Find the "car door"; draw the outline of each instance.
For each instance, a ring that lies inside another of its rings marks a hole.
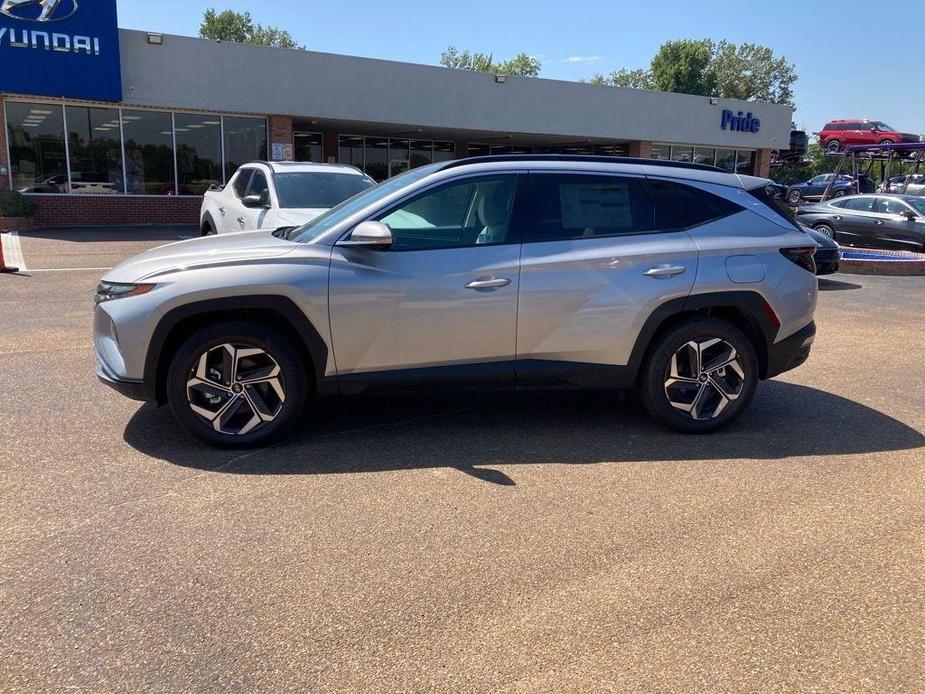
[[[878,207],[878,198],[874,196],[860,196],[850,198],[840,203],[840,211],[833,215],[833,221],[839,236],[839,240],[849,245],[865,247],[876,247],[876,230],[880,221],[877,211]]]
[[[620,385],[640,330],[651,312],[662,302],[689,295],[697,272],[698,250],[688,233],[679,229],[679,225],[656,214],[649,181],[641,177],[588,173],[533,172],[530,176],[530,190],[524,231],[517,333],[517,360],[518,384],[527,385],[562,380],[583,385]]]
[[[821,197],[825,190],[832,175],[827,175],[823,174],[812,178],[807,183],[806,190],[803,197]]]
[[[461,177],[421,192],[372,217],[392,229],[393,244],[386,250],[334,245],[330,277],[330,319],[335,360],[342,389],[349,390],[385,380],[391,384],[437,380],[471,384],[485,378],[513,383],[520,256],[520,206],[517,202],[523,178],[515,173]]]
[[[883,197],[879,198],[878,219],[874,227],[879,248],[920,251],[922,247],[921,232],[922,225],[918,219],[918,213],[900,199]],[[916,218],[909,218],[910,213],[915,214]]]
[[[223,191],[221,204],[218,210],[221,216],[220,220],[214,220],[221,225],[221,230],[226,233],[241,231],[240,224],[237,220],[241,217],[245,209],[242,200],[247,193],[255,170],[251,168],[240,168],[229,186]]]

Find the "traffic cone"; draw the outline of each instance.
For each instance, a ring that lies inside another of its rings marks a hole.
[[[3,252],[2,233],[0,233],[0,273],[15,273],[19,272],[19,269],[15,267],[8,267],[5,263]]]

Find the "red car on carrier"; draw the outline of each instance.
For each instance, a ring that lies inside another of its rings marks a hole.
[[[900,132],[880,121],[862,119],[830,120],[818,135],[822,145],[828,152],[839,152],[844,146],[906,143],[916,143],[920,141],[920,136],[913,134]]]

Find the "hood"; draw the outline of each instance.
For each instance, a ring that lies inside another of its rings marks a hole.
[[[279,226],[284,226],[288,225],[299,226],[311,221],[330,209],[328,208],[280,208],[277,213],[277,219],[280,223]]]
[[[132,283],[149,280],[174,271],[208,266],[237,264],[244,261],[278,257],[288,254],[295,249],[295,244],[273,236],[266,230],[254,232],[223,234],[172,243],[152,249],[127,260],[111,270],[104,277],[105,281]]]

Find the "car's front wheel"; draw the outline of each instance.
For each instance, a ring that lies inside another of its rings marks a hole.
[[[177,421],[194,435],[213,445],[242,447],[262,444],[283,434],[296,420],[304,407],[309,391],[309,372],[291,339],[274,328],[258,323],[236,321],[210,325],[196,332],[183,342],[172,359],[167,376],[167,394],[170,407]]]
[[[835,238],[835,232],[833,227],[828,224],[821,223],[814,226],[813,228],[822,234],[834,240]]]
[[[759,383],[758,362],[754,346],[743,332],[726,321],[715,319],[696,319],[674,327],[659,337],[645,362],[638,386],[640,398],[648,413],[657,421],[668,428],[684,433],[709,433],[724,427],[740,415],[754,397]]]
[[[801,202],[802,196],[801,192],[798,190],[791,190],[787,195],[788,202],[793,205],[797,205]]]

